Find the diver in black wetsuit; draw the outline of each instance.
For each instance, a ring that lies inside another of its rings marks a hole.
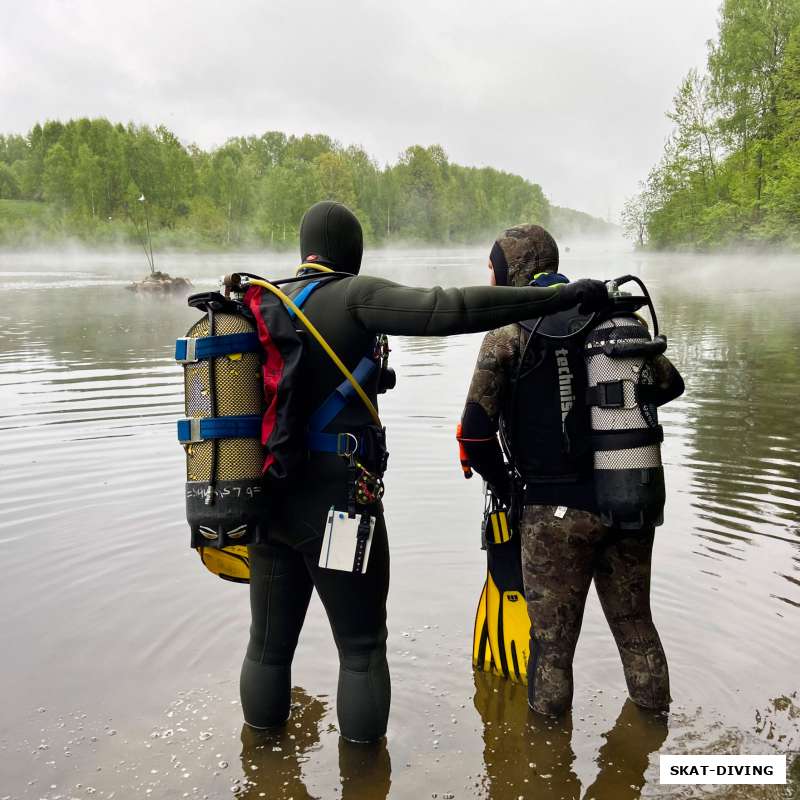
[[[259,729],[285,723],[290,711],[291,663],[313,588],[317,590],[329,618],[340,657],[337,709],[341,736],[353,741],[374,741],[385,735],[390,703],[390,684],[386,653],[386,602],[389,579],[389,555],[386,529],[380,501],[368,509],[377,520],[365,574],[325,569],[318,566],[327,511],[333,506],[341,510],[347,503],[348,463],[335,453],[311,451],[298,479],[271,500],[267,545],[250,546],[252,622],[248,647],[241,674],[241,695],[245,722]],[[602,307],[609,301],[604,283],[584,280],[556,288],[411,288],[383,279],[358,275],[362,254],[362,230],[355,216],[341,204],[326,201],[313,206],[304,217],[301,229],[301,276],[319,279],[315,264],[350,274],[322,286],[309,297],[302,309],[351,371],[365,355],[373,355],[376,334],[439,336],[484,331],[516,321],[553,313],[580,303],[590,310]],[[341,382],[341,375],[319,344],[309,339],[300,369],[297,391],[300,419],[307,419]],[[326,430],[362,436],[372,421],[364,404],[355,399],[343,409]],[[377,400],[379,373],[363,386],[373,404]]]

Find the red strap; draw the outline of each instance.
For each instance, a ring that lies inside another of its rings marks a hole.
[[[278,389],[284,370],[284,361],[278,348],[273,345],[271,336],[260,310],[260,304],[263,288],[259,286],[250,286],[244,296],[244,303],[251,311],[255,318],[259,337],[265,356],[262,372],[264,391],[267,406],[262,419],[261,439],[262,445],[266,445],[276,425],[278,398]],[[274,461],[274,455],[268,453],[261,473],[266,473]]]

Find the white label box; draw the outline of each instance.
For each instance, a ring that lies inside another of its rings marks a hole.
[[[659,754],[660,780],[661,784],[786,784],[786,755],[687,755]]]

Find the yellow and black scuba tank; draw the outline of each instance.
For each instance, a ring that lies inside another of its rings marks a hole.
[[[176,359],[184,368],[186,418],[178,421],[178,440],[185,447],[187,468],[186,509],[191,532],[191,544],[211,572],[227,580],[246,583],[250,576],[247,546],[267,541],[267,482],[284,480],[305,454],[305,443],[298,439],[293,400],[295,379],[303,345],[290,315],[280,298],[259,288],[248,293],[240,275],[236,274],[224,278],[225,296],[217,291],[192,295],[187,303],[205,314],[176,344]],[[296,298],[301,305],[310,292],[307,288],[304,296]],[[291,278],[277,283],[293,283]]]
[[[260,342],[253,317],[243,305],[216,292],[191,295],[189,305],[203,312],[203,316],[176,344],[176,361],[184,367],[185,418],[178,421],[178,439],[186,451],[186,512],[191,531],[191,546],[197,549],[203,562],[210,571],[228,580],[243,582],[250,580],[246,545],[262,541],[265,497],[261,479],[264,460],[261,433],[263,406]]]
[[[190,296],[188,304],[205,314],[176,345],[176,359],[184,368],[186,418],[178,420],[178,440],[185,447],[187,468],[186,505],[192,547],[197,549],[205,566],[220,577],[237,582],[249,582],[248,545],[265,543],[268,531],[268,487],[285,486],[311,451],[340,453],[343,436],[325,431],[352,397],[359,396],[376,423],[359,440],[359,480],[353,491],[354,502],[377,502],[384,488],[381,479],[386,464],[385,435],[378,413],[361,385],[378,371],[383,392],[394,385],[394,373],[387,365],[389,348],[384,336],[351,373],[301,310],[309,295],[326,283],[344,276],[334,273],[309,282],[307,276],[270,282],[244,272],[224,278],[226,296],[214,291]],[[298,322],[315,338],[346,378],[307,422],[297,419],[296,385],[304,344]],[[284,292],[277,284],[293,284]]]
[[[663,430],[658,421],[655,390],[656,377],[652,359],[666,350],[667,338],[659,335],[657,316],[644,282],[634,276],[624,276],[609,282],[609,294],[613,302],[612,311],[602,316],[586,338],[584,348],[588,381],[587,397],[591,421],[595,495],[599,513],[605,523],[616,528],[635,530],[662,524],[665,499],[665,487],[660,445],[663,440]],[[648,305],[653,324],[653,337],[636,311]],[[620,285],[635,281],[642,290],[642,296],[632,296],[619,290]]]

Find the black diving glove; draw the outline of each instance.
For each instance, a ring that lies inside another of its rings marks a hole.
[[[583,279],[563,285],[559,292],[559,297],[563,309],[568,309],[578,305],[580,314],[588,314],[595,311],[599,311],[609,306],[610,302],[606,284],[602,281],[591,279]]]

